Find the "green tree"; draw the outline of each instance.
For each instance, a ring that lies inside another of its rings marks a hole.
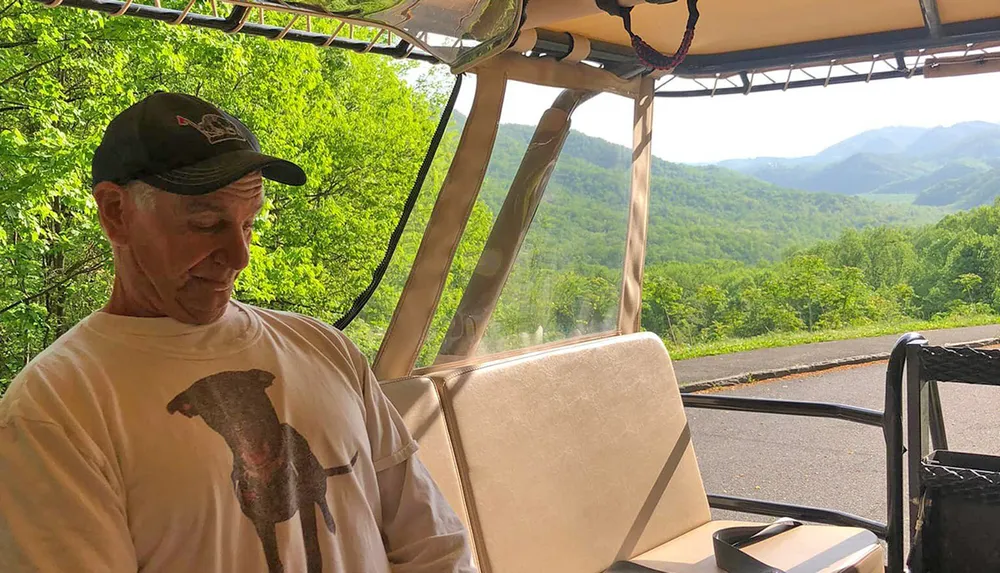
[[[618,296],[617,284],[607,275],[586,276],[575,271],[567,271],[560,276],[555,286],[553,308],[554,321],[565,337],[575,336],[612,330],[615,325]]]
[[[983,280],[980,276],[973,273],[965,273],[956,278],[954,282],[959,286],[968,303],[975,302],[975,294],[976,292],[982,284]]]
[[[683,288],[669,277],[647,273],[643,287],[643,327],[662,336],[667,336],[674,343],[681,341],[687,329],[689,318],[695,311],[685,302]]]
[[[784,299],[796,311],[808,330],[812,330],[823,311],[824,299],[828,297],[830,269],[822,258],[812,255],[801,255],[793,258],[785,263],[779,271],[780,280],[772,285],[779,297]]]
[[[111,274],[109,250],[98,226],[90,193],[89,160],[107,122],[120,110],[157,89],[196,93],[240,117],[258,134],[266,151],[292,159],[304,166],[310,181],[302,189],[268,185],[268,199],[255,236],[252,263],[240,277],[235,296],[242,300],[279,309],[302,311],[332,322],[341,315],[368,283],[386,245],[425,150],[445,96],[440,83],[426,82],[416,89],[400,78],[410,64],[298,44],[222,34],[130,18],[110,18],[88,11],[64,8],[51,11],[30,0],[13,0],[0,9],[0,226],[0,379],[6,382],[34,355],[96,307],[108,294]],[[360,331],[388,323],[384,290],[376,297],[381,316],[369,313],[358,324]],[[359,336],[362,347],[371,355],[380,336]],[[440,182],[444,163],[436,165],[428,183]]]

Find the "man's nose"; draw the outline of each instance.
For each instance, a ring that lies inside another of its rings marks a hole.
[[[237,229],[227,232],[225,243],[220,253],[223,257],[226,265],[238,271],[242,270],[248,265],[249,261],[250,235],[241,229]]]

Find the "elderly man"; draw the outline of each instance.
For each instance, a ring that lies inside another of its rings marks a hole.
[[[247,263],[253,223],[262,205],[262,178],[300,186],[307,178],[295,164],[262,154],[255,137],[240,121],[199,98],[160,91],[122,112],[111,122],[93,160],[93,191],[103,228],[114,250],[115,280],[109,301],[45,350],[19,374],[0,403],[0,572],[193,572],[203,573],[302,572],[473,572],[467,533],[414,453],[418,447],[380,389],[363,355],[341,332],[310,317],[258,308],[230,300],[234,282]]]

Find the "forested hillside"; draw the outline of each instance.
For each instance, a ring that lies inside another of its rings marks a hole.
[[[1000,125],[986,122],[966,122],[947,127],[929,128],[897,127],[874,130],[857,135],[830,147],[814,156],[791,159],[771,158],[722,161],[720,165],[775,184],[804,190],[866,196],[878,200],[944,207],[952,211],[990,204],[1000,193],[996,184],[1000,179]]]
[[[0,5],[0,367],[0,389],[29,359],[106,300],[111,280],[110,250],[98,225],[90,192],[90,158],[108,121],[121,110],[157,89],[196,93],[240,117],[259,135],[265,151],[300,162],[310,179],[303,188],[268,186],[269,200],[257,226],[250,266],[240,275],[236,297],[255,304],[309,313],[331,322],[340,316],[367,284],[384,251],[443,105],[448,85],[409,85],[399,78],[408,64],[294,43],[215,33],[130,18],[113,18],[78,9],[47,9],[30,0],[9,0]],[[358,342],[371,353],[373,344],[360,320]],[[440,184],[443,165],[431,172],[427,185]],[[333,22],[316,22],[319,30]]]
[[[712,259],[731,259],[749,263],[778,259],[789,248],[806,246],[823,239],[834,239],[845,229],[881,225],[909,225],[936,221],[943,213],[936,209],[874,203],[861,198],[786,189],[723,168],[684,166],[654,157],[652,167],[649,244],[647,254],[650,263]],[[627,203],[630,177],[631,149],[573,131],[568,138],[545,195],[551,210],[541,210],[557,233],[561,251],[592,239],[590,233],[601,224],[593,218],[621,217],[618,225],[606,231],[612,236],[624,237],[624,207]],[[501,125],[482,198],[493,211],[498,210],[533,131],[533,126]],[[597,258],[588,262],[607,264],[607,259]]]
[[[654,158],[643,326],[660,334],[676,349],[731,338],[749,338],[771,333],[837,329],[923,320],[985,320],[1000,308],[1000,207],[989,206],[939,220],[940,211],[871,202],[863,198],[783,189],[721,168],[681,166]],[[588,276],[593,278],[575,291],[591,311],[586,321],[607,320],[620,278],[630,155],[626,148],[574,132],[568,139],[523,250],[544,261],[530,273],[518,266],[508,288],[528,295],[532,285],[551,284],[553,291]],[[492,213],[498,209],[532,131],[526,126],[502,125],[483,196]],[[520,314],[508,331],[565,331],[572,318],[536,309],[524,311],[522,298],[502,300],[501,315]],[[544,280],[539,267],[548,269],[552,276]]]

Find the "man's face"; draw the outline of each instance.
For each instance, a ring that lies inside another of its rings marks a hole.
[[[125,290],[146,290],[141,306],[186,323],[205,324],[222,317],[229,302],[237,276],[248,264],[253,223],[263,204],[262,179],[258,171],[220,190],[201,196],[186,196],[158,191],[152,207],[131,206],[125,231],[127,245],[117,273],[129,275]]]

